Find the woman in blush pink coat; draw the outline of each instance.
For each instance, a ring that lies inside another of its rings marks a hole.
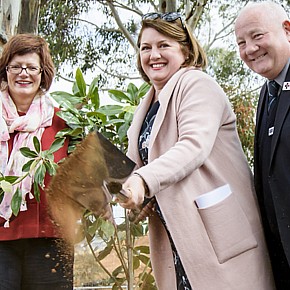
[[[149,234],[152,265],[158,289],[165,290],[181,289],[210,290],[266,290],[275,289],[253,186],[252,174],[245,158],[236,129],[236,119],[227,97],[219,85],[209,76],[201,70],[206,64],[206,58],[202,49],[190,32],[178,13],[163,14],[151,13],[143,17],[142,26],[138,41],[139,48],[138,63],[139,69],[145,81],[149,82],[153,85],[135,112],[133,123],[128,131],[129,143],[128,156],[137,163],[137,169],[122,186],[131,198],[127,202],[120,204],[125,208],[132,209],[153,200],[149,217]]]

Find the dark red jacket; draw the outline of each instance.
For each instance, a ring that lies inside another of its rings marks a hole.
[[[57,233],[52,223],[48,214],[46,196],[45,194],[41,189],[40,202],[38,202],[34,199],[30,199],[27,193],[26,197],[27,203],[27,211],[19,212],[18,217],[12,216],[10,222],[10,226],[8,229],[3,227],[5,220],[0,217],[0,240],[12,240],[28,238],[55,237],[60,237]],[[41,141],[42,150],[48,149],[54,140],[57,132],[66,127],[65,122],[60,118],[54,114],[52,126],[45,128]],[[66,140],[64,146],[54,153],[54,161],[57,162],[67,156],[68,146],[68,140]],[[9,152],[11,152],[13,141],[15,134],[13,133],[8,143],[9,147]],[[44,182],[46,187],[48,185],[51,177],[47,174]],[[55,109],[56,112],[59,109]]]

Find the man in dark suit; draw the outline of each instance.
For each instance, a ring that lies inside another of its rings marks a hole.
[[[279,4],[268,2],[250,3],[241,10],[236,20],[235,27],[236,40],[239,47],[240,57],[250,69],[267,79],[261,90],[257,112],[255,143],[255,160],[254,165],[255,185],[263,222],[277,288],[281,290],[290,289],[290,169],[290,20],[285,11]]]

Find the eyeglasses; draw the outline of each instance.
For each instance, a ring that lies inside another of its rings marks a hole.
[[[36,75],[40,74],[43,70],[42,68],[36,66],[32,66],[24,67],[17,65],[10,65],[6,67],[6,71],[12,74],[13,74],[17,75],[22,73],[22,72],[24,69],[26,73],[30,75]]]
[[[150,13],[145,14],[142,16],[142,20],[153,20],[160,19],[164,20],[168,22],[172,22],[178,20],[178,19],[180,20],[183,27],[184,29],[185,27],[185,25],[183,21],[182,16],[180,13],[176,12],[160,13],[155,12],[152,12]]]

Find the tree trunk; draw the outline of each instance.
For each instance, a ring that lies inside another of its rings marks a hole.
[[[1,26],[0,31],[0,47],[2,47],[8,40],[11,36],[20,33],[30,33],[37,34],[39,12],[40,4],[40,0],[0,0],[0,22]]]
[[[38,0],[22,0],[21,3],[21,9],[19,15],[19,19],[17,33],[30,33],[37,34],[38,30],[39,11],[40,5],[40,1]]]
[[[159,5],[160,12],[164,13],[169,12],[175,12],[176,10],[176,0],[160,0]]]

